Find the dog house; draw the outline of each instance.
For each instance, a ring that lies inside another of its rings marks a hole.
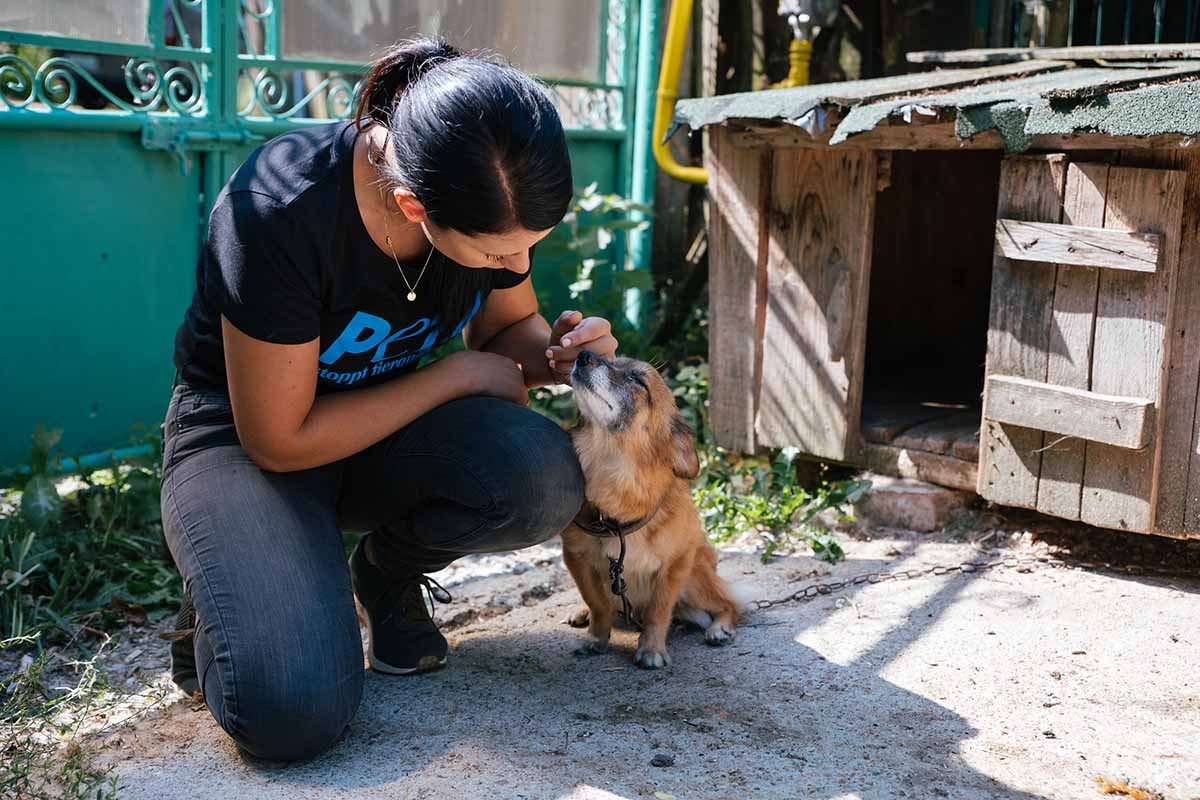
[[[792,445],[808,456],[977,492],[989,500],[1109,528],[1183,536],[1200,536],[1200,449],[1197,400],[1200,377],[1200,61],[1121,59],[1120,53],[1090,63],[1077,51],[1058,51],[1053,57],[970,52],[914,55],[919,60],[985,59],[994,63],[887,78],[680,101],[673,124],[706,131],[705,162],[709,179],[711,409],[717,442],[734,450]]]

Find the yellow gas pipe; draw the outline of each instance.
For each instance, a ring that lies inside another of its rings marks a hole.
[[[668,126],[673,116],[681,67],[693,5],[692,0],[676,0],[672,3],[666,36],[657,92],[657,98],[653,129],[653,151],[655,159],[662,170],[670,176],[679,180],[700,185],[707,184],[707,171],[701,167],[682,166],[674,159],[664,138]]]
[[[770,88],[791,88],[808,85],[810,81],[810,66],[812,55],[812,42],[806,39],[793,38],[789,46],[789,72],[786,78],[775,84]]]
[[[653,133],[653,151],[656,162],[665,173],[678,180],[700,185],[707,184],[707,171],[701,167],[683,166],[675,160],[664,138],[668,125],[673,117],[682,62],[694,0],[676,0],[672,4],[666,35],[657,91]],[[789,44],[789,74],[784,80],[775,84],[770,88],[789,88],[809,85],[812,41],[796,37]]]

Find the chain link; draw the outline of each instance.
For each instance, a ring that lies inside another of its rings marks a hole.
[[[1035,568],[1101,570],[1133,575],[1198,577],[1196,573],[1183,570],[1085,561],[1062,561],[1048,555],[1031,556],[1010,556],[988,561],[967,561],[954,564],[943,564],[891,572],[870,572],[843,579],[809,585],[785,597],[771,600],[762,599],[751,601],[751,607],[760,610],[791,603],[805,602],[849,588],[857,586],[918,579],[924,577],[985,572],[994,569],[1011,569],[1031,571]]]

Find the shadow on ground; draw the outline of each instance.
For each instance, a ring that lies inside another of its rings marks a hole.
[[[369,674],[361,709],[346,738],[329,752],[306,764],[279,766],[243,759],[206,714],[177,706],[127,732],[120,770],[123,797],[339,797],[653,798],[658,793],[683,798],[799,797],[879,799],[905,797],[995,798],[1092,797],[1097,774],[1139,775],[1164,788],[1189,786],[1188,764],[1197,745],[1172,740],[1195,728],[1186,682],[1166,683],[1166,693],[1137,692],[1137,677],[1159,672],[1165,682],[1186,674],[1187,655],[1168,638],[1196,610],[1194,596],[1172,584],[1058,570],[1004,571],[876,586],[749,615],[734,645],[708,648],[697,631],[672,633],[672,667],[659,673],[639,670],[630,663],[635,633],[616,633],[614,653],[585,657],[573,654],[584,634],[559,623],[578,600],[556,565],[538,570],[539,581],[552,572],[563,588],[539,603],[469,625],[453,634],[450,665],[440,673],[409,679]],[[856,544],[856,558],[836,567],[837,576],[972,556],[968,546],[912,538]],[[724,556],[722,572],[757,583],[763,596],[787,595],[825,567],[809,559],[783,559],[767,568],[748,556]],[[1108,656],[1114,627],[1138,618],[1155,601],[1158,624],[1144,624],[1122,642],[1124,663]],[[652,766],[655,755],[670,756],[671,766]]]

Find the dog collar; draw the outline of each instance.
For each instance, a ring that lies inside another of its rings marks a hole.
[[[594,503],[586,501],[572,522],[589,535],[601,538],[617,537],[630,534],[645,526],[657,511],[657,507],[648,515],[626,522],[621,522],[605,515]]]

